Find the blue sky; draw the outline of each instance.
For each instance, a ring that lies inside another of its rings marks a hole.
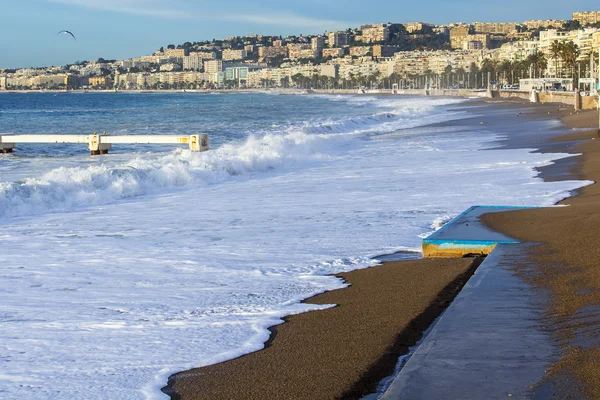
[[[422,21],[436,23],[487,21],[512,21],[521,22],[527,19],[569,19],[573,11],[586,11],[600,9],[597,2],[589,0],[507,0],[492,2],[481,0],[431,0],[424,2],[400,0],[352,0],[340,1],[304,0],[261,0],[253,2],[237,0],[168,0],[0,0],[0,68],[9,68],[60,65],[82,60],[94,60],[98,58],[121,59],[150,54],[162,46],[254,33],[273,35],[312,34],[334,29],[343,29],[369,23]],[[71,30],[77,37],[76,41],[65,35],[55,35],[59,30]]]

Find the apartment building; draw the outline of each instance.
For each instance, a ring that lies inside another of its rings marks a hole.
[[[563,26],[567,21],[565,20],[528,20],[523,23],[529,29],[552,28],[562,28]]]
[[[364,56],[371,54],[372,49],[371,46],[354,46],[349,48],[350,55],[359,57]]]
[[[591,11],[587,12],[574,12],[572,15],[572,20],[578,21],[583,26],[585,26],[593,24],[600,22],[600,11]]]
[[[265,69],[266,70],[249,71],[246,78],[246,87],[248,87],[257,88],[262,86],[263,79],[266,79],[267,74],[267,70]]]
[[[398,47],[394,46],[382,45],[374,45],[372,48],[374,57],[381,58],[390,57],[392,56],[397,52],[401,50]]]
[[[363,34],[360,37],[360,41],[367,43],[372,43],[381,42],[385,41],[389,39],[389,30],[386,24],[374,24],[370,25],[364,25],[359,28]]]
[[[405,77],[412,75],[423,75],[429,68],[428,56],[414,52],[406,52],[400,55],[397,53],[394,59],[389,62],[392,72],[400,76]]]
[[[113,81],[111,77],[109,76],[90,76],[88,82],[89,86],[94,87],[106,88],[110,88],[113,87]]]
[[[328,32],[327,35],[327,43],[330,48],[336,48],[346,46],[349,44],[349,36],[346,32],[340,31],[334,31],[332,32]]]
[[[540,50],[540,42],[536,40],[530,40],[528,41],[521,41],[509,42],[502,45],[497,51],[498,58],[502,60],[521,61]]]
[[[289,58],[292,60],[307,58],[314,58],[318,57],[318,53],[313,49],[311,44],[288,44],[287,46],[289,53]]]
[[[323,36],[316,36],[311,39],[311,46],[313,50],[320,53],[325,46],[325,37]]]
[[[216,59],[216,53],[212,51],[207,51],[205,52],[200,51],[196,52],[190,52],[189,55],[191,56],[195,56],[200,57],[205,60]]]
[[[469,44],[471,44],[471,50],[487,49],[490,48],[491,43],[491,39],[490,34],[484,33],[477,33],[475,34],[470,34],[465,37],[462,48],[466,50],[469,49]],[[479,41],[480,45],[473,44]]]
[[[466,41],[466,37],[469,35],[470,29],[468,26],[463,26],[459,27],[455,27],[450,29],[449,31],[451,48],[456,49],[463,49]]]
[[[205,60],[204,63],[204,69],[205,73],[212,74],[223,71],[223,64],[222,60]]]
[[[282,39],[278,40],[274,40],[272,43],[274,48],[275,47],[282,47],[286,45],[286,44],[285,40],[281,40]]]
[[[486,22],[484,22],[476,22],[474,25],[475,33],[486,33],[509,34],[517,31],[517,24],[513,22],[513,23]]]
[[[166,64],[162,64],[160,67],[160,71],[164,71],[168,72],[173,71],[179,71],[182,69],[180,64],[176,63],[168,63]]]
[[[187,49],[165,49],[162,53],[158,52],[157,51],[156,55],[168,57],[183,57],[189,55],[189,53]]]
[[[258,54],[260,59],[264,59],[280,57],[288,58],[288,48],[284,46],[285,47],[279,46],[266,46],[258,48]]]
[[[424,28],[429,27],[433,29],[435,25],[421,22],[410,22],[412,23],[407,23],[403,24],[408,33],[412,33],[418,31],[422,31]]]
[[[191,55],[189,56],[185,56],[183,59],[183,69],[186,70],[199,71],[203,69],[203,63],[204,59],[200,56],[195,55]]]
[[[58,87],[67,84],[65,83],[67,76],[63,74],[60,75],[40,75],[32,77],[29,80],[28,85],[34,88],[47,88]]]
[[[322,57],[326,58],[329,57],[335,58],[342,57],[346,54],[345,53],[344,49],[340,48],[326,48],[322,50]]]
[[[225,61],[244,60],[247,56],[247,52],[244,50],[240,50],[225,49],[222,53],[222,60]]]

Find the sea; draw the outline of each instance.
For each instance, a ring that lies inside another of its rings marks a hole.
[[[471,205],[550,206],[586,183],[578,181],[543,182],[535,169],[571,155],[538,153],[533,149],[501,146],[507,135],[556,129],[557,121],[520,118],[478,100],[400,96],[283,94],[266,92],[230,94],[186,93],[0,93],[0,133],[121,134],[209,134],[211,150],[196,154],[179,145],[114,145],[107,156],[90,156],[86,145],[42,144],[17,145],[13,154],[0,154],[0,399],[169,399],[161,390],[173,373],[230,359],[261,349],[269,336],[268,328],[281,323],[284,316],[332,306],[304,304],[300,301],[321,292],[346,287],[344,282],[330,274],[375,266],[384,258],[420,258],[421,240]],[[495,118],[507,118],[505,128],[492,128],[482,122],[495,112]]]

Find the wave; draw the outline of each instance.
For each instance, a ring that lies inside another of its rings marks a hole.
[[[136,154],[130,159],[113,166],[104,164],[85,167],[62,167],[54,169],[36,178],[28,178],[21,181],[0,183],[0,217],[23,216],[112,203],[124,199],[174,190],[180,188],[218,183],[234,177],[287,168],[307,168],[314,164],[331,160],[355,146],[361,145],[355,136],[377,133],[388,133],[404,127],[422,125],[431,121],[433,108],[444,103],[437,102],[432,105],[425,101],[382,101],[365,98],[374,105],[374,113],[337,119],[332,118],[313,121],[304,121],[286,126],[271,126],[261,131],[250,132],[246,140],[226,143],[214,150],[202,154],[179,149],[166,154],[152,156]],[[449,114],[439,113],[437,117],[449,118]],[[345,101],[355,101],[352,97],[345,97]]]

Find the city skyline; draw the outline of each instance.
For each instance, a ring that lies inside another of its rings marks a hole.
[[[209,40],[249,34],[280,35],[317,34],[329,30],[352,28],[366,23],[420,21],[441,24],[457,22],[494,21],[522,22],[527,19],[570,19],[571,12],[597,9],[591,0],[582,0],[569,3],[548,0],[542,9],[533,1],[520,1],[512,0],[496,5],[469,0],[448,4],[435,1],[406,10],[403,3],[389,4],[385,1],[375,0],[370,2],[367,10],[359,0],[351,0],[323,5],[313,0],[299,2],[293,1],[282,4],[271,0],[249,5],[238,0],[230,1],[225,12],[221,3],[210,1],[200,5],[182,0],[171,2],[168,7],[154,0],[25,0],[17,3],[3,5],[0,15],[0,35],[6,38],[3,55],[0,59],[0,68],[20,68],[59,65],[100,58],[121,59],[150,54],[160,47],[190,41]],[[67,29],[77,34],[78,41],[56,32]],[[30,13],[34,7],[37,13]]]

